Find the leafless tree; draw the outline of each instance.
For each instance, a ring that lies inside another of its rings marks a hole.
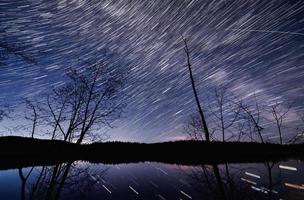
[[[51,138],[61,139],[65,141],[80,143],[86,138],[88,138],[95,131],[101,131],[101,128],[106,127],[111,127],[111,123],[120,116],[124,104],[120,98],[120,90],[123,84],[124,74],[119,73],[115,70],[111,70],[107,62],[100,62],[79,70],[71,69],[67,74],[67,80],[66,84],[53,90],[51,94],[48,94],[44,101],[40,106],[40,112],[46,127],[50,128]],[[30,106],[31,110],[35,107]]]
[[[215,123],[220,130],[220,132],[222,136],[222,141],[225,142],[226,138],[225,139],[226,133],[235,123],[238,119],[241,110],[239,106],[238,106],[234,103],[234,99],[231,98],[232,95],[228,94],[227,87],[220,87],[220,89],[216,88],[214,92],[215,96],[215,108],[210,108],[211,114],[211,115],[215,117]]]
[[[248,122],[248,124],[250,135],[252,134],[252,129],[253,127],[253,132],[256,132],[262,143],[264,143],[264,140],[262,134],[262,130],[264,129],[261,124],[261,108],[255,97],[255,105],[253,106],[250,106],[245,104],[241,101],[240,100],[237,104],[242,111],[243,115],[243,116]],[[251,108],[253,107],[253,109]]]
[[[304,112],[300,113],[298,115],[301,121],[300,123],[302,124],[297,128],[298,130],[297,129],[298,135],[300,135],[302,138],[304,135]]]
[[[278,132],[280,140],[280,144],[283,144],[282,135],[283,120],[286,119],[288,113],[291,107],[291,105],[287,106],[289,107],[285,107],[281,104],[283,103],[275,102],[274,104],[270,106],[270,110],[269,111],[272,115],[272,119],[275,123],[277,127]]]
[[[235,100],[232,95],[228,94],[228,90],[227,87],[219,87],[214,90],[215,99],[213,99],[212,104],[208,105],[207,110],[209,114],[210,120],[212,123],[209,124],[209,132],[210,136],[213,140],[217,140],[215,134],[219,132],[221,136],[221,140],[224,142],[233,138],[238,137],[239,142],[242,132],[239,128],[243,129],[244,124],[242,127],[234,127],[239,119],[240,111],[241,111],[240,107],[236,105]],[[191,139],[198,140],[204,140],[204,134],[205,130],[202,121],[199,116],[194,114],[190,116],[190,118],[186,125],[184,129],[186,133],[190,136]],[[234,131],[239,131],[240,133],[237,137]],[[229,137],[226,136],[228,132],[232,135]]]
[[[245,133],[246,125],[246,121],[242,120],[244,119],[239,119],[237,123],[236,124],[235,128],[236,134],[235,136],[232,136],[236,138],[235,140],[239,142],[239,140],[240,142],[245,135],[246,137],[246,131]]]
[[[300,120],[300,124],[296,127],[295,132],[296,132],[294,136],[289,139],[286,143],[292,144],[296,143],[303,142],[304,130],[304,113],[302,112],[298,112],[297,114]]]
[[[31,101],[27,99],[24,99],[26,105],[26,109],[28,110],[25,115],[25,119],[30,121],[32,122],[31,129],[31,137],[34,138],[35,133],[38,123],[39,116],[38,115],[38,110],[37,105],[36,105]]]
[[[184,130],[189,137],[190,138],[196,140],[200,140],[200,141],[204,140],[204,132],[202,123],[200,119],[197,115],[190,115],[189,120],[186,124],[184,128]]]
[[[193,113],[195,114],[190,115],[188,121],[187,120],[184,126],[184,131],[187,136],[188,134],[189,139],[193,140],[204,141],[205,139],[205,135],[203,125],[201,120],[198,114],[197,113]],[[218,138],[214,137],[214,133],[216,132],[216,128],[212,127],[210,129],[209,127],[210,139],[212,139],[214,141],[218,140],[216,139]]]
[[[208,142],[210,142],[210,135],[206,120],[205,119],[204,113],[200,102],[196,88],[195,81],[193,75],[191,62],[190,57],[190,53],[186,39],[183,38],[184,44],[185,45],[184,50],[186,54],[187,58],[187,66],[189,73],[190,78],[193,92],[200,118],[201,122],[204,132],[205,136],[205,140]]]

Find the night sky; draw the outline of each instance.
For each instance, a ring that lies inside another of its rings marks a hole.
[[[231,93],[249,103],[253,100],[254,93],[260,102],[270,104],[276,101],[294,103],[288,119],[289,123],[298,121],[296,113],[304,109],[304,1],[270,0],[216,0],[212,1],[186,0],[129,0],[102,1],[74,0],[53,0],[0,0],[0,34],[1,42],[14,44],[36,60],[37,64],[27,62],[13,55],[5,56],[0,67],[0,84],[1,100],[13,103],[23,97],[35,97],[53,87],[63,84],[66,69],[72,66],[81,66],[81,61],[89,61],[93,59],[106,59],[115,64],[131,68],[124,91],[128,96],[127,100],[128,105],[121,119],[115,122],[116,128],[107,132],[113,140],[137,141],[150,142],[185,138],[183,127],[190,114],[194,113],[196,108],[186,65],[186,56],[183,49],[184,45],[180,35],[187,39],[191,53],[194,75],[203,105],[211,104],[214,88],[228,84]],[[22,108],[18,108],[15,112],[22,112]]]

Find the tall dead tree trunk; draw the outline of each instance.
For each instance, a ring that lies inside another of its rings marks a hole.
[[[189,49],[187,44],[186,39],[183,38],[184,44],[185,44],[185,48],[184,49],[187,56],[187,64],[190,78],[193,91],[194,95],[198,110],[203,126],[204,131],[205,135],[205,138],[207,142],[210,142],[210,135],[207,124],[205,118],[200,102],[196,88],[194,79],[191,66],[190,55]]]

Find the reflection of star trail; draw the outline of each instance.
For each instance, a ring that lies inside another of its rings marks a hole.
[[[157,196],[160,198],[158,199],[165,200],[166,200],[166,198],[159,194]]]
[[[254,185],[257,185],[257,183],[253,181],[249,180],[245,178],[241,178],[241,180]]]
[[[301,190],[304,190],[304,186],[296,184],[290,183],[285,183],[285,186],[288,187]]]
[[[266,194],[269,192],[265,190],[265,189],[253,186],[251,186],[252,189],[256,191],[265,193]]]
[[[136,194],[139,195],[139,193],[131,186],[128,187]]]
[[[188,198],[188,199],[192,199],[192,197],[183,191],[182,190],[180,191],[181,193],[182,194]]]
[[[249,172],[245,172],[246,175],[256,178],[260,179],[261,177],[260,176]]]
[[[297,171],[297,168],[289,166],[281,165],[279,165],[279,168],[288,170],[293,171]]]
[[[64,1],[29,1],[7,0],[0,3],[0,41],[16,44],[37,60],[38,66],[11,59],[5,60],[5,65],[1,66],[0,81],[0,93],[12,102],[21,97],[37,96],[52,86],[63,85],[63,73],[67,67],[97,58],[107,58],[110,62],[131,68],[125,90],[129,97],[125,117],[116,123],[118,128],[110,132],[115,139],[142,141],[158,141],[172,139],[182,139],[183,125],[189,114],[195,111],[191,88],[185,66],[185,57],[180,35],[188,38],[194,70],[199,92],[203,101],[208,103],[212,101],[208,98],[215,86],[229,84],[234,94],[250,102],[255,92],[260,101],[269,104],[274,101],[291,101],[295,104],[289,121],[296,121],[295,112],[303,110],[304,91],[304,48],[304,24],[303,15],[304,1],[270,0],[246,1],[224,0],[183,0],[127,1],[123,0],[111,1],[86,0]]]
[[[99,180],[98,180],[92,175],[89,176],[98,184],[100,184]],[[111,194],[112,193],[103,183],[102,186],[107,192]],[[102,182],[104,182],[103,179],[102,180],[101,178]]]
[[[102,184],[102,186],[107,192],[111,194],[112,193],[106,186]]]
[[[100,198],[117,200],[152,199],[166,200],[173,199],[211,199],[224,199],[222,194],[228,195],[226,199],[252,199],[248,197],[256,199],[267,199],[271,196],[275,199],[303,199],[303,181],[304,175],[298,171],[291,173],[285,170],[279,170],[280,166],[295,166],[299,169],[303,167],[303,163],[296,160],[275,163],[268,173],[269,168],[265,168],[265,163],[243,164],[227,164],[228,170],[225,165],[218,165],[219,175],[215,174],[210,165],[205,168],[201,166],[196,166],[190,167],[157,163],[150,163],[126,164],[112,165],[80,163],[75,164],[75,168],[69,173],[62,191],[62,199],[96,199]],[[39,179],[40,170],[38,167],[33,177],[29,179],[27,193],[29,193],[34,185],[35,179]],[[243,176],[247,171],[254,172],[259,172],[262,176],[258,179],[251,176]],[[1,189],[1,193],[6,194],[6,187],[4,183],[5,187]],[[27,174],[30,168],[25,168],[23,174]],[[165,170],[168,174],[161,173],[158,168]],[[11,171],[18,175],[18,170]],[[5,170],[2,175],[6,176],[7,171]],[[20,187],[18,183],[14,185],[19,189]],[[47,185],[49,185],[48,179],[45,179]],[[135,178],[137,183],[132,182]]]
[[[151,184],[152,185],[156,188],[158,189],[160,187],[153,182],[154,181],[149,180],[149,184],[150,182]]]

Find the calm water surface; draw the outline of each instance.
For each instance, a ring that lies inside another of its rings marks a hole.
[[[286,161],[287,162],[274,163],[270,162],[254,164],[233,164],[190,166],[186,166],[147,162],[143,163],[114,165],[94,164],[83,162],[66,163],[54,166],[41,167],[41,166],[18,169],[0,170],[0,199],[6,200],[15,199],[107,199],[127,200],[142,199],[153,199],[166,200],[177,199],[177,200],[198,199],[304,199],[304,163],[296,160]]]

